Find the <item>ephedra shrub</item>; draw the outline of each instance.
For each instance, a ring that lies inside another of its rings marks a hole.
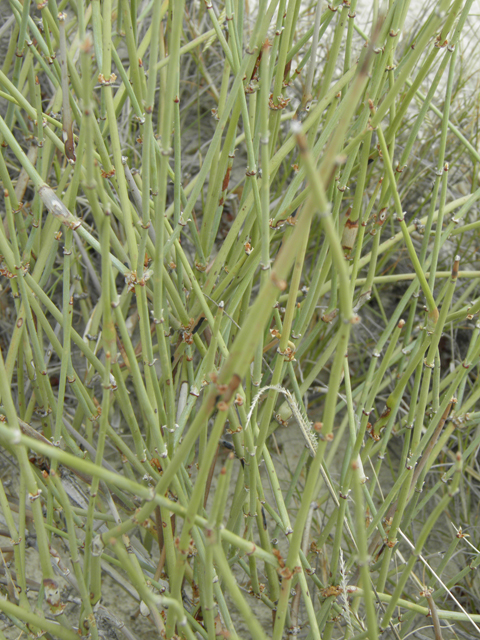
[[[472,0],[440,0],[424,7],[416,21],[406,2],[373,3],[360,21],[355,2],[245,1],[47,1],[39,3],[2,2],[0,93],[1,264],[0,385],[2,585],[0,637],[101,638],[282,638],[288,634],[311,638],[403,638],[421,629],[422,637],[478,636],[479,564],[478,491],[480,311],[478,253],[477,106],[465,38]]]

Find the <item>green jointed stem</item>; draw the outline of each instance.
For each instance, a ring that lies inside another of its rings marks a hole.
[[[61,628],[40,616],[28,618],[25,567],[29,520],[33,511],[44,579],[52,577],[48,541],[57,533],[69,544],[83,607],[74,625],[94,637],[100,635],[89,616],[102,594],[105,561],[116,568],[129,591],[135,585],[158,635],[212,638],[222,633],[238,639],[242,627],[227,605],[233,599],[252,636],[281,638],[287,629],[308,628],[313,639],[335,637],[334,617],[343,616],[347,637],[376,637],[395,606],[407,608],[406,625],[427,614],[425,597],[416,604],[405,600],[404,582],[415,575],[414,558],[432,549],[426,528],[413,552],[401,556],[395,544],[425,512],[452,518],[440,479],[417,493],[442,464],[448,483],[453,476],[451,438],[462,453],[465,474],[475,477],[478,384],[478,274],[473,263],[478,153],[475,147],[474,110],[457,46],[473,0],[441,1],[407,32],[409,3],[391,2],[383,18],[375,1],[371,37],[358,30],[354,2],[317,3],[312,12],[297,0],[259,0],[257,12],[242,0],[226,0],[224,13],[209,1],[192,10],[190,3],[51,0],[40,9],[41,29],[26,4],[11,0],[14,29],[0,31],[8,46],[0,75],[2,101],[0,177],[7,192],[0,235],[3,344],[0,438],[8,454],[15,453],[19,464],[18,497],[0,491],[0,501],[13,547],[16,576],[2,607],[20,629],[71,638],[65,614],[59,617]],[[72,503],[72,489],[61,465],[79,472],[90,493],[81,509]],[[434,583],[428,605],[443,619],[468,621],[467,615],[438,607],[443,588]],[[459,509],[471,525],[473,493],[461,478]],[[447,570],[454,554],[465,554],[465,539],[454,538],[440,568]],[[305,430],[313,458],[296,443],[297,422]],[[260,607],[277,608],[272,626],[259,623]],[[399,462],[390,454],[393,433],[403,438]],[[423,193],[431,162],[437,167],[433,191]],[[421,323],[419,293],[425,295],[429,322]],[[182,602],[184,579],[193,593],[191,609]],[[24,500],[35,484],[44,492],[33,503]],[[342,575],[358,564],[358,579],[347,584]],[[392,197],[401,228],[396,230],[388,205]],[[313,574],[316,553],[324,559],[321,576]],[[464,271],[448,264],[454,253],[460,254]],[[454,169],[462,173],[464,196],[458,193]],[[27,448],[36,453],[36,470],[27,459]],[[403,574],[394,583],[397,560],[403,562]],[[345,589],[341,604],[333,594],[339,585]],[[370,44],[361,50],[354,29]],[[468,566],[454,577],[463,581],[472,569]],[[65,531],[56,515],[63,506]],[[386,473],[395,479],[387,492]],[[402,208],[413,218],[407,226]]]

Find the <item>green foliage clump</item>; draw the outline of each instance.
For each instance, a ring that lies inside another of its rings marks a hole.
[[[21,632],[68,640],[122,632],[125,637],[281,639],[286,633],[311,638],[404,638],[423,626],[437,640],[445,633],[480,634],[480,585],[473,572],[479,563],[478,488],[480,323],[478,212],[476,101],[469,94],[461,38],[473,0],[438,0],[408,32],[409,3],[391,0],[384,15],[374,1],[366,34],[356,25],[356,0],[304,3],[298,0],[210,1],[45,0],[36,6],[12,0],[1,4],[0,164],[3,198],[0,232],[0,435],[4,463],[0,499],[3,536],[13,543],[4,551],[1,639]],[[116,589],[136,600],[148,629],[124,614]]]

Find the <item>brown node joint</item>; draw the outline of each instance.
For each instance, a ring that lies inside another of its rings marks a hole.
[[[321,320],[326,323],[331,323],[337,316],[339,312],[339,309],[335,309],[330,312],[322,315]]]
[[[98,83],[103,87],[111,86],[115,81],[116,81],[117,77],[114,73],[111,74],[107,80],[104,75],[104,74],[100,73],[98,76]]]
[[[104,178],[108,179],[115,175],[116,170],[115,169],[113,166],[109,171],[104,171],[106,170],[101,169],[100,173],[101,173],[102,178]]]
[[[290,99],[285,98],[281,95],[277,97],[277,103],[275,104],[273,100],[273,93],[271,93],[269,99],[269,108],[272,110],[281,110],[285,108],[288,104],[290,101]]]
[[[294,573],[287,567],[285,567],[281,569],[277,569],[279,575],[285,580],[289,580],[293,577]]]
[[[257,92],[258,90],[258,86],[257,81],[253,80],[246,85],[244,89],[245,94],[252,94]]]
[[[333,433],[324,434],[320,433],[319,435],[319,439],[323,441],[330,442],[332,442],[334,438],[334,437]]]
[[[337,597],[343,593],[343,588],[338,585],[331,585],[321,591],[321,595],[325,598],[332,597]]]

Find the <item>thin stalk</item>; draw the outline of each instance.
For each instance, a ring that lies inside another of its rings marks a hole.
[[[458,454],[456,465],[456,473],[448,491],[429,516],[418,537],[416,542],[415,549],[404,568],[393,594],[384,614],[382,621],[382,627],[385,629],[390,620],[399,598],[421,551],[430,532],[443,512],[453,496],[457,492],[460,480],[462,460]]]
[[[361,470],[354,464],[354,471],[353,490],[355,501],[356,527],[356,540],[359,554],[358,561],[363,588],[363,596],[366,613],[367,626],[369,633],[369,639],[375,640],[378,636],[378,631],[377,618],[375,608],[374,590],[372,589],[369,565],[369,557],[367,545],[367,541],[365,521],[365,507],[363,501],[362,483]]]

